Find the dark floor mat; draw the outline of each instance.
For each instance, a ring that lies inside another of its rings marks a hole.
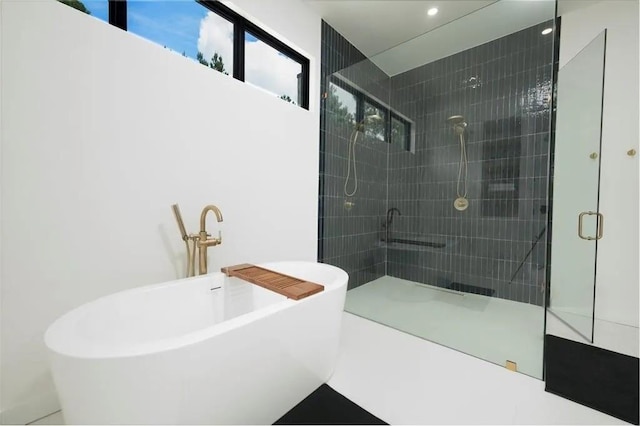
[[[311,394],[274,423],[276,425],[290,425],[294,424],[303,425],[350,425],[359,424],[363,425],[374,424],[387,424],[348,399],[325,384],[323,384]]]
[[[493,297],[496,291],[493,289],[470,285],[456,282],[452,282],[446,287],[450,289],[463,292],[476,294],[488,296]]]
[[[552,393],[636,425],[640,423],[639,409],[640,391],[639,369],[640,363],[639,358],[551,335],[545,335],[545,391]]]

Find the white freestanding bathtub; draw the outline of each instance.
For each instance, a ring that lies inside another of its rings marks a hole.
[[[75,424],[271,424],[329,378],[334,368],[338,350],[340,328],[348,278],[345,272],[333,266],[309,262],[278,262],[259,266],[324,285],[323,292],[295,301],[255,285],[216,273],[123,291],[80,306],[59,318],[46,330],[45,341],[50,353],[52,371],[66,423]]]

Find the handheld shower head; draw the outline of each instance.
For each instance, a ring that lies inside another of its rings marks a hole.
[[[455,115],[449,117],[446,121],[453,126],[454,133],[459,136],[460,142],[460,151],[461,155],[460,159],[456,189],[458,197],[454,202],[454,208],[459,211],[465,211],[469,205],[467,197],[468,160],[464,138],[464,132],[467,125],[462,115]],[[462,189],[460,188],[462,182]]]
[[[383,118],[377,111],[375,114],[367,115],[360,121],[356,123],[349,140],[348,157],[348,163],[347,174],[344,186],[344,194],[348,197],[355,195],[358,185],[355,155],[356,155],[355,148],[359,132],[360,133],[364,133],[365,129],[365,123],[372,122],[383,122]],[[351,171],[352,164],[353,164],[354,184],[353,191],[349,192],[347,188],[348,183]],[[344,205],[346,210],[351,210],[354,204],[352,201],[345,201]]]
[[[452,125],[455,133],[459,135],[461,135],[464,131],[468,124],[464,121],[464,117],[461,115],[455,115],[450,117],[446,120],[446,121]]]
[[[378,114],[380,113],[376,113],[374,114],[368,115],[364,117],[361,121],[356,124],[355,129],[356,131],[360,131],[360,132],[364,131],[365,125],[366,123],[375,122],[379,122],[383,121],[383,118]]]
[[[455,115],[450,117],[447,120],[445,120],[454,126],[459,124],[464,123],[464,117],[461,115]]]

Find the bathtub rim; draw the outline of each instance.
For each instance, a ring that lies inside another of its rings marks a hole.
[[[70,350],[58,341],[63,336],[62,330],[73,335],[73,326],[78,318],[95,304],[102,303],[110,299],[116,300],[125,296],[186,284],[191,281],[196,281],[226,276],[220,272],[214,272],[200,276],[179,279],[141,286],[123,290],[100,297],[76,307],[59,316],[47,327],[43,339],[49,353],[70,358],[91,360],[110,359],[122,359],[157,354],[190,346],[209,339],[298,304],[303,303],[322,297],[323,293],[332,293],[348,286],[348,274],[343,270],[332,265],[317,262],[305,261],[283,261],[262,263],[256,265],[269,269],[280,270],[285,273],[286,265],[296,264],[302,266],[320,265],[324,269],[334,270],[335,275],[330,282],[320,283],[325,286],[325,290],[297,301],[283,296],[283,300],[272,303],[257,310],[240,315],[225,321],[196,330],[177,337],[164,338],[128,348],[120,348],[116,351],[104,353],[89,350]]]

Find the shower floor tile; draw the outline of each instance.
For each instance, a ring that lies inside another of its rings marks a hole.
[[[538,378],[542,378],[543,351],[544,309],[538,306],[475,294],[454,292],[389,276],[385,276],[349,291],[346,299],[345,310],[354,314],[482,359],[504,366],[507,360],[515,362],[519,372]]]

